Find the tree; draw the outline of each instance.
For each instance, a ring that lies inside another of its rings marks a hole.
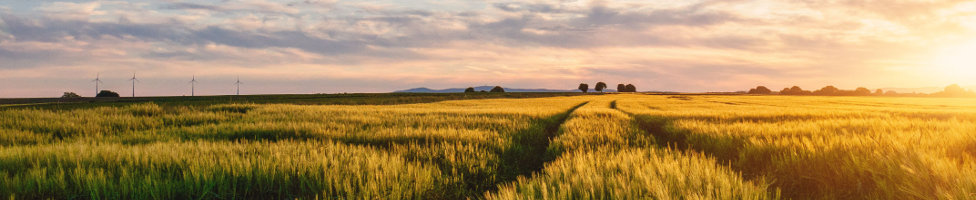
[[[492,92],[504,93],[505,91],[502,87],[498,86],[496,86],[489,91]]]
[[[837,95],[837,94],[840,90],[837,88],[833,86],[827,86],[819,90],[813,92],[813,94],[818,95],[830,96]]]
[[[811,91],[803,90],[800,88],[796,86],[790,89],[797,93],[797,95],[812,95],[812,93]]]
[[[881,89],[877,89],[874,93],[873,95],[880,96],[884,94],[884,91]]]
[[[798,86],[794,86],[790,88],[790,91],[796,93],[802,93],[803,89]]]
[[[467,93],[472,93],[476,92],[474,88],[473,87],[469,87],[465,89],[464,92]]]
[[[803,90],[803,89],[797,86],[794,86],[790,88],[785,88],[782,90],[780,92],[781,95],[809,95],[812,93],[809,91]]]
[[[603,90],[607,88],[607,85],[603,82],[599,82],[595,84],[595,86],[594,90],[601,92],[603,92]]]
[[[73,92],[64,92],[64,94],[60,97],[63,98],[80,98],[81,96]]]
[[[618,84],[617,87],[617,91],[620,92],[626,92],[626,86],[623,84]]]
[[[954,85],[947,86],[943,91],[936,94],[940,96],[945,96],[956,97],[961,96],[972,95],[972,93],[966,90],[960,86],[956,84],[952,84]]]
[[[119,97],[121,96],[117,93],[109,90],[102,90],[95,96],[98,97]]]
[[[750,89],[748,93],[751,94],[771,94],[772,92],[771,90],[764,86],[759,86],[753,89]]]
[[[855,89],[854,94],[854,95],[861,96],[867,96],[871,95],[871,91],[868,89],[864,87],[859,87]]]
[[[631,84],[627,84],[625,87],[628,92],[636,92],[637,90],[635,86]]]
[[[791,93],[793,93],[793,95],[808,95],[812,92],[809,91],[806,91],[801,88],[797,86],[794,86],[790,88]]]
[[[756,88],[757,92],[757,93],[762,94],[771,94],[772,92],[771,90],[764,86],[759,86]]]
[[[589,88],[588,84],[584,83],[581,83],[578,87],[578,89],[582,91],[584,93],[586,93],[587,92]]]
[[[790,88],[785,88],[780,91],[779,92],[780,95],[792,95]]]

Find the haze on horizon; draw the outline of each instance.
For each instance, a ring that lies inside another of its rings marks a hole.
[[[386,92],[416,87],[445,88],[491,85],[519,88],[573,89],[580,82],[634,83],[641,90],[683,91],[687,92],[744,90],[761,84],[775,89],[796,85],[812,90],[829,84],[846,89],[858,87],[939,87],[951,84],[976,86],[976,1],[947,0],[847,1],[767,0],[645,1],[347,1],[327,0],[277,1],[255,0],[229,1],[36,1],[0,0],[0,97],[55,97],[66,91],[92,97],[95,88],[91,80],[99,73],[107,88],[128,97],[132,72],[143,82],[137,84],[137,95],[189,95],[190,77],[197,76],[197,95],[233,94],[235,77],[240,76],[242,94],[278,93]]]

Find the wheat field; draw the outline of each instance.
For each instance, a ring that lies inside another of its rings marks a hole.
[[[976,100],[959,98],[760,96],[608,94],[537,98],[457,100],[397,105],[302,105],[283,103],[131,103],[63,108],[19,107],[0,109],[0,197],[15,199],[338,199],[975,199],[976,191]]]

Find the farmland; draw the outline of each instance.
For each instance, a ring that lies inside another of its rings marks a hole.
[[[672,199],[976,199],[976,103],[970,99],[948,98],[666,95],[608,94],[469,98],[448,95],[440,97],[413,96],[369,101],[370,97],[327,98],[321,97],[292,101],[280,98],[250,101],[212,100],[182,101],[178,99],[6,106],[0,112],[0,197],[75,199],[161,199],[314,198],[337,199],[624,199],[643,198]]]

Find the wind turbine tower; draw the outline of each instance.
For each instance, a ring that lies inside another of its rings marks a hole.
[[[197,81],[195,79],[195,74],[190,82],[191,84],[191,96],[195,96],[195,84]]]
[[[236,87],[237,85],[236,95],[240,95],[240,86],[242,83],[241,81],[240,83],[239,77],[238,75],[237,80],[235,83]]]
[[[135,75],[135,73],[134,73],[132,78],[129,80],[132,81],[132,97],[135,97],[135,83],[140,80],[138,80]]]
[[[91,81],[95,82],[95,97],[100,92],[99,87],[99,85],[103,82],[100,79],[100,74],[99,72],[96,76],[96,79],[95,79]]]

